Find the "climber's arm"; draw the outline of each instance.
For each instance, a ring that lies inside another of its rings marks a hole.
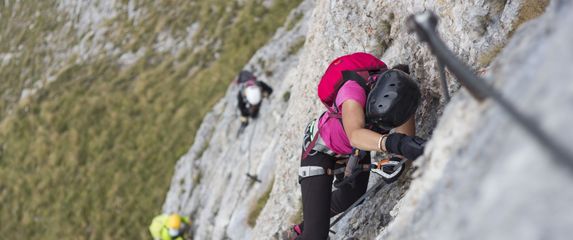
[[[350,99],[345,101],[342,105],[342,120],[344,129],[347,135],[351,145],[356,148],[367,151],[386,151],[383,141],[379,146],[379,142],[382,136],[381,134],[365,128],[365,114],[362,105],[354,100]],[[379,149],[381,145],[382,149]]]

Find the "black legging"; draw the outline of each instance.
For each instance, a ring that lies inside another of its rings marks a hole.
[[[325,175],[304,178],[301,182],[304,221],[303,232],[297,239],[315,240],[316,239],[327,239],[329,230],[330,218],[344,211],[366,192],[369,178],[369,171],[360,173],[356,180],[355,188],[347,185],[332,192],[333,176]],[[336,158],[319,152],[314,155],[310,156],[301,161],[301,166],[319,166],[328,169],[334,169],[343,166],[336,164]],[[370,154],[366,154],[366,156],[358,162],[365,165],[370,163]],[[343,173],[336,176],[338,180],[343,177]]]

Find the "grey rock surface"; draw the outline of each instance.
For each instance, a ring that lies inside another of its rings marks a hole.
[[[268,99],[264,99],[259,113],[261,117],[251,122],[242,135],[236,136],[239,128],[237,101],[236,97],[238,89],[236,85],[230,86],[226,95],[205,118],[199,130],[194,144],[186,155],[178,161],[170,189],[163,208],[164,212],[176,212],[191,215],[195,223],[193,231],[196,239],[251,239],[253,232],[247,221],[249,214],[259,198],[276,183],[283,180],[275,178],[278,156],[283,140],[280,135],[285,126],[280,125],[288,118],[284,110],[292,103],[299,103],[295,98],[286,99],[295,83],[292,73],[299,61],[299,55],[307,49],[302,45],[308,30],[308,12],[313,6],[313,1],[306,1],[293,11],[287,20],[292,25],[291,29],[284,27],[279,29],[270,44],[258,50],[244,69],[252,71],[258,78],[274,88],[273,94]],[[246,174],[256,175],[262,183],[252,181]]]
[[[466,96],[459,94],[448,106],[434,133],[433,140],[424,158],[419,165],[419,172],[405,196],[396,207],[399,214],[379,239],[429,239],[437,236],[441,239],[570,239],[568,232],[573,221],[569,204],[573,198],[573,190],[567,187],[573,182],[573,174],[555,159],[493,102],[487,102],[480,106],[470,107],[477,104]],[[571,133],[568,122],[573,114],[571,97],[573,88],[570,80],[573,72],[569,67],[573,62],[573,49],[569,44],[573,39],[573,31],[569,26],[573,21],[570,15],[573,5],[567,1],[554,1],[543,16],[527,24],[517,32],[491,67],[490,77],[507,98],[536,121],[546,131],[561,144],[571,150],[572,145],[565,137]],[[458,122],[471,124],[462,127],[471,131],[467,135],[454,130]],[[456,150],[448,153],[442,150],[447,146],[456,146]],[[464,141],[463,146],[454,143]],[[466,109],[479,109],[472,112]],[[573,159],[561,159],[569,162]]]
[[[297,178],[302,131],[306,123],[325,110],[316,97],[316,84],[331,60],[338,56],[357,51],[373,53],[391,66],[400,63],[407,63],[421,86],[424,100],[417,114],[418,135],[430,138],[426,151],[399,181],[385,186],[374,196],[355,209],[333,228],[339,233],[330,239],[344,239],[351,236],[367,239],[567,239],[567,227],[573,223],[567,203],[573,198],[573,192],[568,187],[573,180],[572,176],[558,164],[493,102],[477,103],[448,73],[448,85],[453,97],[449,103],[444,102],[439,89],[437,63],[427,47],[406,31],[405,20],[410,14],[429,9],[435,11],[441,18],[438,29],[446,44],[465,62],[481,73],[521,110],[536,118],[542,127],[571,148],[568,139],[571,131],[567,124],[572,112],[573,87],[570,82],[573,51],[569,44],[573,37],[570,29],[572,5],[569,1],[553,1],[542,16],[519,27],[522,23],[543,13],[548,1],[512,1],[479,0],[457,1],[430,0],[422,1],[358,1],[306,0],[291,14],[290,21],[303,13],[302,19],[291,29],[281,28],[270,43],[258,51],[246,67],[275,88],[275,93],[263,103],[261,117],[250,125],[239,138],[234,137],[238,127],[235,97],[237,88],[231,85],[226,96],[205,119],[189,152],[179,160],[164,206],[165,212],[176,211],[192,215],[196,239],[283,239],[283,233],[294,221],[301,208],[300,193]],[[272,186],[270,197],[253,227],[247,224],[248,216],[256,202]],[[245,173],[257,174],[263,183],[252,183]],[[293,55],[292,48],[302,41],[305,47]],[[283,95],[288,92],[291,100],[284,102]],[[377,176],[371,176],[371,184],[378,182]]]

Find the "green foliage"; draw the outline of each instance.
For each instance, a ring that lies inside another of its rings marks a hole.
[[[45,74],[48,66],[43,62],[45,58],[52,57],[60,49],[42,48],[45,44],[43,41],[49,32],[57,32],[62,31],[64,23],[63,19],[54,14],[40,14],[34,17],[34,13],[53,8],[52,6],[56,4],[57,0],[48,0],[44,1],[26,1],[18,3],[14,1],[3,1],[0,5],[0,49],[0,120],[4,118],[6,114],[19,100],[21,91],[25,88],[29,88]],[[63,46],[71,43],[70,39],[65,38],[60,40]]]
[[[272,188],[274,184],[274,179],[270,184],[266,192],[258,199],[256,203],[251,210],[248,216],[247,222],[249,226],[253,227],[256,225],[256,221],[267,202],[270,196],[271,191],[272,193]]]
[[[538,17],[545,12],[546,7],[549,5],[550,0],[524,0],[523,7],[519,11],[516,19],[513,24],[512,30],[510,31],[509,36],[512,36],[515,31],[524,23],[530,20]]]
[[[480,55],[479,56],[477,60],[479,66],[488,66],[495,58],[501,51],[505,46],[505,44],[499,44],[492,47],[492,48],[487,51],[486,51]]]
[[[193,178],[193,185],[196,186],[200,184],[203,176],[202,171],[199,169],[197,169],[197,173],[196,174]]]
[[[284,102],[288,102],[290,98],[291,93],[289,92],[291,91],[285,91],[283,95],[282,94],[282,98]]]
[[[208,140],[206,140],[201,147],[198,152],[196,156],[196,159],[200,159],[203,156],[204,152],[208,149],[210,145]]]
[[[303,209],[302,202],[300,202],[298,206],[297,212],[291,217],[290,222],[293,224],[298,224],[302,222],[303,220]]]
[[[146,8],[140,22],[130,20],[124,7],[116,18],[105,23],[110,30],[105,37],[123,53],[147,49],[143,56],[131,66],[120,66],[118,59],[121,54],[102,54],[82,62],[73,57],[65,62],[57,62],[63,67],[54,74],[56,80],[22,103],[18,103],[21,90],[40,80],[55,60],[54,55],[63,49],[42,48],[48,35],[67,36],[53,40],[70,46],[80,41],[73,30],[65,34],[66,15],[57,9],[55,0],[40,1],[0,2],[0,13],[3,19],[10,16],[10,21],[0,21],[0,53],[14,53],[14,57],[6,64],[0,63],[0,179],[0,232],[5,239],[149,239],[147,228],[153,216],[159,212],[171,179],[174,163],[189,147],[203,117],[222,96],[234,76],[252,56],[257,49],[268,41],[277,27],[282,25],[288,13],[299,1],[278,0],[267,10],[259,1],[248,0],[242,5],[221,0],[134,1],[136,8]],[[168,31],[175,36],[187,36],[186,28],[197,21],[201,24],[194,40],[204,39],[208,46],[195,52],[191,49],[183,49],[173,55],[152,50],[160,32]],[[215,47],[216,39],[220,39],[220,48]],[[200,172],[194,181],[200,183]],[[192,68],[199,69],[189,75]]]
[[[292,55],[296,54],[301,50],[305,43],[305,38],[299,38],[289,47],[288,52],[287,50],[288,55]]]
[[[296,12],[293,18],[291,19],[290,20],[287,25],[287,31],[289,31],[291,30],[303,19],[304,15],[302,12]]]
[[[512,36],[519,27],[524,23],[541,15],[545,10],[549,3],[549,0],[526,0],[522,7],[519,11],[513,24],[511,31],[509,32],[509,36]],[[492,47],[478,57],[478,64],[481,66],[486,66],[490,64],[501,51],[505,46],[506,43],[502,43]],[[492,2],[493,6],[497,9],[498,12],[502,11],[506,3]]]

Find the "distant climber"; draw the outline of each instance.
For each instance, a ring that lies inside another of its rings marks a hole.
[[[299,172],[299,181],[302,192],[303,214],[303,223],[293,226],[289,234],[291,239],[328,239],[330,218],[344,211],[366,192],[369,178],[370,151],[386,152],[395,155],[389,161],[399,161],[403,158],[414,160],[423,153],[425,140],[415,137],[415,123],[414,116],[421,97],[417,83],[409,75],[408,65],[400,65],[389,70],[384,62],[367,53],[355,53],[337,58],[329,66],[318,85],[318,96],[328,109],[319,118],[311,121],[306,128]],[[344,169],[350,155],[355,152],[360,153],[358,163],[350,173]],[[332,191],[334,176],[339,183],[352,177],[351,184],[342,184]],[[384,171],[391,171],[394,169],[384,169]]]
[[[185,233],[189,232],[191,222],[190,222],[189,218],[180,216],[179,214],[162,214],[155,217],[152,221],[151,225],[149,226],[149,230],[154,240],[184,240],[187,234]]]
[[[272,94],[273,90],[270,86],[263,82],[258,80],[251,72],[244,70],[239,73],[236,81],[239,86],[239,91],[237,96],[238,100],[238,107],[240,111],[241,117],[240,116],[241,126],[238,134],[242,133],[242,132],[249,122],[249,118],[256,119],[258,116],[262,100],[262,98],[266,98]]]

